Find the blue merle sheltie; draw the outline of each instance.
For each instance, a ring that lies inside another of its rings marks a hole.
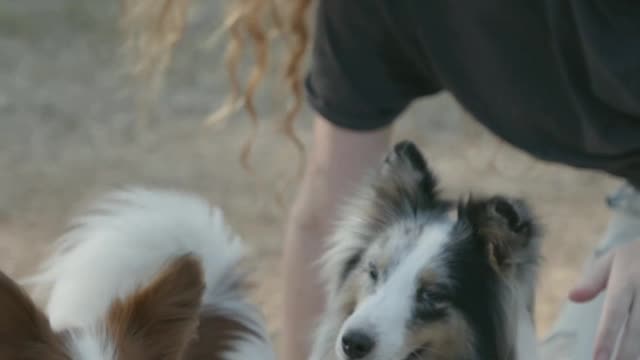
[[[524,360],[537,358],[533,311],[537,269],[540,256],[540,228],[529,208],[523,200],[498,196],[467,199],[456,204],[442,198],[438,191],[435,177],[421,153],[412,142],[399,142],[388,154],[379,169],[368,179],[358,195],[346,206],[323,262],[328,294],[328,303],[317,333],[311,360]]]

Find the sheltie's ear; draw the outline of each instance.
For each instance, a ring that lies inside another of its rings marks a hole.
[[[399,141],[386,154],[382,162],[365,182],[362,189],[351,201],[344,216],[351,224],[348,231],[350,240],[334,242],[330,251],[325,254],[325,266],[339,268],[341,270],[327,269],[328,274],[341,274],[332,281],[336,284],[335,288],[339,288],[361,261],[362,255],[370,244],[370,240],[381,233],[390,225],[399,219],[412,218],[419,213],[427,212],[434,213],[438,212],[445,214],[445,209],[450,205],[445,201],[439,198],[436,188],[437,183],[436,178],[429,168],[427,162],[418,148],[412,141]]]
[[[416,145],[409,141],[402,141],[395,144],[393,148],[386,155],[384,160],[370,186],[372,200],[374,205],[369,213],[373,215],[373,222],[384,221],[391,213],[401,217],[414,214],[423,211],[430,211],[447,207],[448,203],[439,198],[437,190],[437,179],[429,168],[425,159]]]
[[[46,317],[36,306],[26,293],[12,280],[4,273],[0,271],[0,359],[21,359],[25,360],[58,359],[68,359],[64,354],[64,348],[60,339],[52,330]]]
[[[425,195],[429,197],[434,197],[437,183],[436,178],[429,168],[427,162],[417,146],[413,142],[404,140],[396,143],[390,151],[386,155],[380,170],[381,182],[385,179],[395,182],[399,185],[414,189],[410,190],[420,190]]]
[[[536,240],[540,232],[539,227],[528,205],[522,200],[496,196],[485,200],[470,200],[461,206],[459,213],[469,222],[475,234],[482,241],[491,265],[495,270],[501,273],[521,264],[537,264],[539,247]]]
[[[191,341],[196,338],[200,307],[205,285],[200,262],[192,256],[185,256],[176,260],[149,285],[121,301],[115,302],[110,309],[107,320],[108,327],[123,358],[166,360],[179,359],[182,355]]]

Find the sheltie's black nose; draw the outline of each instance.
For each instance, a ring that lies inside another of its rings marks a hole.
[[[353,360],[362,359],[371,352],[375,345],[373,338],[366,334],[360,331],[352,331],[345,334],[342,338],[342,348],[345,354],[348,358]]]

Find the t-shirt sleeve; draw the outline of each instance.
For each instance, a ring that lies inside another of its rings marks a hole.
[[[353,130],[372,130],[384,127],[394,121],[415,98],[438,91],[439,87],[420,71],[419,57],[410,51],[412,44],[405,43],[406,38],[398,35],[406,32],[396,26],[403,21],[395,17],[393,22],[389,21],[392,15],[381,1],[373,0],[320,0],[317,8],[314,39],[311,57],[311,67],[305,79],[305,87],[309,103],[316,112],[337,126]]]

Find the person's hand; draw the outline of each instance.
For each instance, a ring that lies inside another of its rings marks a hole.
[[[584,273],[582,278],[569,294],[569,298],[575,302],[585,302],[594,298],[606,288],[607,290],[596,339],[594,355],[595,360],[640,360],[640,241],[634,241],[619,246],[610,250],[607,254],[601,255],[590,268]],[[613,357],[619,333],[621,329],[625,329],[615,359]]]

